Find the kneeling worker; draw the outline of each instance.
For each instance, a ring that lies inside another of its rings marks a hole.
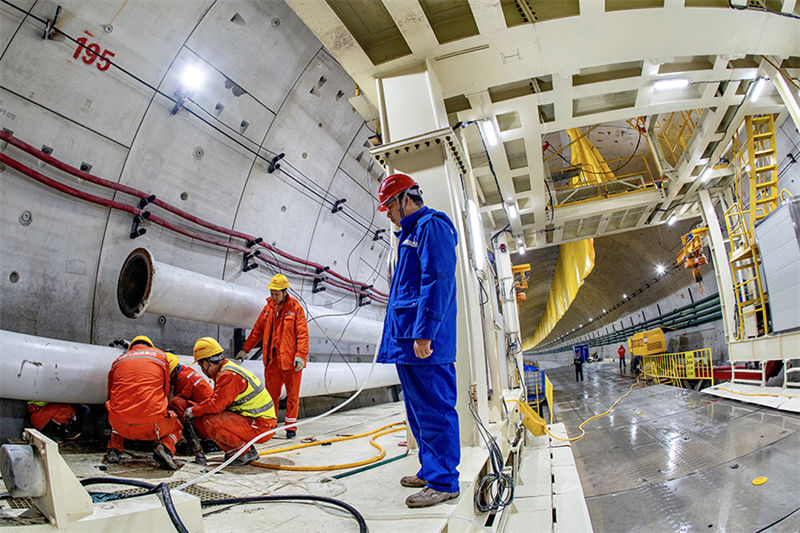
[[[213,389],[202,376],[188,366],[181,365],[178,357],[170,352],[166,352],[169,367],[171,388],[169,402],[169,409],[177,413],[183,425],[185,438],[195,456],[195,462],[202,465],[206,464],[205,456],[200,442],[192,423],[185,420],[183,415],[188,408],[204,401],[213,395]],[[207,438],[212,436],[203,436]]]
[[[128,351],[119,356],[113,363],[108,374],[108,399],[106,406],[112,431],[107,453],[107,462],[112,463],[119,463],[125,439],[160,441],[152,456],[163,469],[176,470],[177,466],[174,461],[175,446],[182,434],[182,425],[175,412],[168,410],[168,396],[170,385],[167,356],[163,351],[156,349],[150,339],[144,336],[137,336],[131,341]]]
[[[272,399],[261,381],[252,373],[224,357],[221,345],[212,337],[204,337],[197,340],[193,352],[195,362],[199,364],[204,374],[215,381],[213,395],[196,406],[187,408],[184,415],[187,422],[194,419],[194,423],[200,434],[211,436],[224,451],[226,460],[246,443],[258,435],[277,426],[275,409]],[[252,444],[247,451],[231,463],[232,467],[245,465],[260,458],[255,448]],[[264,443],[272,438],[272,434],[263,437],[256,442]]]

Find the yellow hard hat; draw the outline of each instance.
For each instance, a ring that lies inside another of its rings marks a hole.
[[[175,354],[168,352],[166,352],[167,359],[168,363],[168,372],[171,374],[175,368],[179,365],[179,359]]]
[[[278,274],[274,275],[269,284],[267,289],[274,290],[284,290],[289,288],[289,283],[287,277],[283,274]]]
[[[209,358],[224,352],[224,350],[217,340],[211,337],[204,337],[197,340],[194,346],[193,353],[195,363],[203,359]]]
[[[143,335],[139,335],[139,336],[134,337],[129,344],[129,347],[131,347],[138,342],[139,343],[143,343],[149,345],[149,346],[154,348],[155,347],[153,343],[148,337]]]

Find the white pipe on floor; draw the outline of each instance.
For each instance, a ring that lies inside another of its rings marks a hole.
[[[0,344],[2,352],[0,359],[0,398],[56,402],[98,404],[106,402],[107,393],[107,374],[114,359],[122,353],[122,349],[57,340],[0,330]],[[303,373],[300,392],[301,397],[316,396],[356,391],[369,374],[371,363],[308,363]],[[399,384],[394,365],[376,364],[366,388],[384,387]],[[264,366],[260,360],[245,361],[242,366],[263,378]],[[191,357],[181,356],[181,364],[191,365],[193,361]],[[198,367],[193,367],[202,375]]]
[[[146,312],[214,324],[248,329],[252,328],[265,304],[269,290],[257,290],[156,261],[148,250],[140,247],[130,253],[119,274],[117,294],[120,310],[130,318],[136,318]],[[309,305],[306,310],[310,336],[335,342],[377,344],[380,340],[383,324],[379,321],[363,318],[323,307]]]

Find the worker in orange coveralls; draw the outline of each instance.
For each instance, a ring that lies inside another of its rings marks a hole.
[[[195,455],[195,462],[205,466],[207,462],[199,438],[192,423],[184,421],[184,413],[188,408],[204,401],[213,394],[213,389],[203,377],[191,368],[180,364],[179,358],[170,352],[166,352],[169,368],[171,387],[168,408],[177,414],[183,425],[184,437]],[[209,435],[202,435],[206,438],[213,438]]]
[[[182,435],[182,425],[175,412],[168,410],[168,395],[170,386],[167,355],[162,351],[156,348],[147,336],[136,336],[129,345],[129,349],[115,360],[108,375],[108,399],[106,403],[112,432],[108,445],[107,458],[108,463],[119,463],[125,439],[160,440],[153,453],[153,457],[162,469],[176,470],[177,466],[173,459],[176,444]]]
[[[202,435],[210,435],[225,452],[225,460],[229,459],[238,449],[259,435],[277,427],[274,404],[264,385],[254,374],[235,363],[226,359],[223,354],[224,350],[216,340],[210,337],[202,337],[196,342],[193,350],[195,362],[199,364],[204,374],[214,380],[215,384],[212,396],[199,404],[188,408],[183,415],[187,422],[194,420],[194,424]],[[242,466],[258,459],[259,455],[252,443],[246,451],[229,464],[233,466]],[[262,443],[269,441],[272,436],[271,432],[256,441]]]
[[[299,411],[299,394],[303,368],[305,367],[309,348],[308,326],[303,308],[297,300],[286,293],[290,283],[284,274],[276,274],[268,286],[270,295],[250,334],[236,357],[237,361],[243,361],[249,351],[255,347],[259,341],[263,341],[262,348],[266,386],[272,398],[279,401],[282,387],[286,387],[286,407],[285,420],[286,438],[296,437],[296,424]]]
[[[59,440],[73,440],[79,437],[81,433],[75,426],[77,420],[75,408],[72,405],[63,403],[49,403],[41,401],[28,401],[28,408],[31,424],[34,428],[40,431],[47,436]]]

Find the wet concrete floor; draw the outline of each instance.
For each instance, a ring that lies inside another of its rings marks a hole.
[[[769,524],[800,506],[800,415],[719,398],[667,385],[638,385],[610,414],[584,425],[587,435],[572,445],[594,530],[598,532],[649,531],[754,531]],[[546,370],[554,386],[555,421],[564,422],[571,437],[579,435],[578,425],[588,418],[607,409],[637,381],[621,374],[614,363],[603,362],[584,365],[584,381],[576,382],[572,365]],[[769,532],[800,532],[799,512],[769,528]],[[768,482],[754,487],[752,479],[766,475]]]

